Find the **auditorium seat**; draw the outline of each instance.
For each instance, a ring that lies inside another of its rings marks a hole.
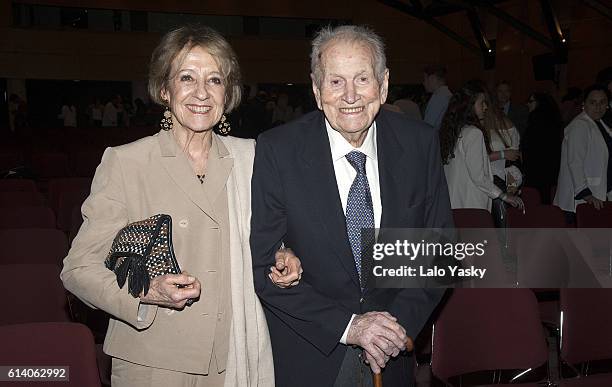
[[[48,386],[81,387],[97,387],[101,385],[97,368],[95,346],[92,334],[87,327],[81,324],[66,322],[50,322],[10,325],[0,327],[0,364],[50,368],[54,366],[69,367],[69,381],[63,382],[41,382],[31,383],[17,382],[13,383],[3,382],[2,386],[14,386],[18,387],[32,384]]]
[[[30,206],[26,207],[7,207],[2,209],[2,216],[0,216],[0,229],[38,228],[49,228],[54,229],[56,226],[56,221],[54,213],[50,208],[41,206]]]
[[[57,152],[45,152],[43,153],[36,153],[31,156],[30,166],[33,172],[38,179],[45,179],[70,176],[68,157],[66,154]]]
[[[89,194],[92,179],[88,178],[66,178],[64,179],[53,179],[49,181],[49,198],[50,204],[56,214],[57,220],[57,227],[61,230],[68,233],[71,229],[72,213],[74,206],[80,207]]]
[[[528,289],[456,289],[443,307],[434,325],[432,360],[432,373],[440,380],[449,385],[461,385],[462,377],[479,371],[516,370],[516,376],[524,370],[530,371],[546,364],[548,356],[547,346],[540,322],[537,301],[533,293]],[[527,372],[512,383],[523,380],[527,381],[533,372]],[[497,382],[509,384],[511,380],[501,380]]]
[[[72,156],[74,167],[74,175],[80,177],[93,177],[96,169],[99,164],[100,164],[104,150],[105,149],[93,148],[89,148],[87,149],[82,149],[74,150],[71,156]]]
[[[88,194],[91,186],[92,178],[76,177],[74,178],[64,178],[50,179],[48,184],[49,204],[54,211],[58,210],[60,203],[60,197],[63,192],[73,191],[80,192],[84,192]]]
[[[33,192],[37,190],[36,184],[33,180],[27,179],[21,179],[13,178],[11,179],[0,179],[0,192],[18,192],[29,191]]]
[[[22,191],[20,192],[0,192],[0,207],[2,208],[20,206],[45,206],[45,200],[44,196],[40,193],[36,191]]]
[[[533,206],[526,206],[525,211],[512,207],[507,208],[507,227],[516,228],[563,228],[567,226],[563,212],[559,207],[551,205],[537,205]]]
[[[605,373],[586,375],[582,372],[583,368],[578,366],[592,361],[612,359],[612,305],[612,289],[581,289],[560,289],[560,301],[562,313],[560,352],[560,357],[576,374],[575,378],[569,377],[561,381],[560,386],[612,386],[612,373]]]
[[[81,206],[77,206],[73,207],[70,225],[69,239],[70,245],[76,236],[83,222],[83,220],[81,210]]]
[[[490,212],[486,210],[482,209],[470,209],[468,208],[464,209],[452,209],[455,227],[460,228],[494,228],[493,218]]]
[[[0,325],[34,322],[70,321],[66,292],[59,277],[60,273],[59,266],[51,264],[0,264],[0,273],[2,277],[0,284],[0,294],[3,294],[2,311],[0,315]]]
[[[576,212],[577,227],[582,228],[612,228],[612,202],[605,202],[604,208],[597,210],[590,204],[585,203],[578,205]]]
[[[24,160],[23,155],[21,151],[16,149],[5,149],[0,149],[0,172],[4,173],[11,169],[24,165]]]
[[[63,258],[67,255],[68,249],[68,243],[66,235],[62,231],[55,229],[25,228],[23,229],[8,229],[0,230],[0,264],[43,263],[61,265]]]
[[[540,193],[536,188],[530,187],[522,187],[521,189],[520,196],[524,203],[526,208],[529,208],[541,205],[542,201]]]

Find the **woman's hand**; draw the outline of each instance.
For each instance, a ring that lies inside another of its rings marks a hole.
[[[503,193],[500,197],[504,202],[516,208],[518,208],[524,211],[524,204],[521,198],[517,196],[509,194]]]
[[[199,298],[201,291],[201,285],[198,279],[184,271],[180,274],[167,274],[153,278],[150,282],[149,290],[146,295],[140,294],[140,303],[152,304],[170,308],[180,309],[184,308],[189,299],[195,299]]]
[[[518,185],[516,184],[516,180],[511,174],[507,173],[506,176],[507,193],[511,195],[516,195],[518,189]]]
[[[598,199],[592,195],[589,195],[583,198],[588,203],[592,205],[598,210],[602,209],[604,206],[604,202]]]
[[[270,268],[269,278],[275,285],[281,288],[286,288],[296,286],[301,278],[303,271],[301,264],[301,262],[291,249],[287,248],[282,248],[276,252],[275,256],[276,264]]]

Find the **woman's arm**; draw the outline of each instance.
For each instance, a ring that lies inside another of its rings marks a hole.
[[[466,159],[467,169],[469,177],[477,188],[484,192],[493,199],[501,196],[502,190],[496,186],[490,178],[488,172],[490,167],[485,165],[486,159],[482,157],[486,152],[483,136],[479,129],[475,128],[474,129],[463,132],[461,142]]]
[[[118,285],[115,274],[104,266],[104,262],[116,233],[128,223],[124,185],[119,158],[114,149],[108,147],[103,156],[92,183],[91,193],[82,206],[83,223],[64,262],[61,278],[66,289],[74,294],[91,307],[98,308],[140,329],[148,327],[152,323],[157,307],[145,308],[139,312],[140,301],[129,294],[125,285],[121,290]]]

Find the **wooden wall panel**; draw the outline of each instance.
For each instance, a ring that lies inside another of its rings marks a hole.
[[[158,0],[147,2],[132,0],[110,0],[103,2],[91,0],[19,0],[23,2],[97,7],[102,3],[106,8],[237,15],[256,15],[348,19],[370,25],[386,39],[392,83],[421,83],[423,66],[430,63],[445,63],[449,70],[449,85],[454,89],[470,78],[479,77],[491,83],[505,78],[512,82],[516,98],[523,101],[534,89],[551,90],[561,94],[567,86],[585,86],[592,82],[598,69],[612,64],[612,23],[577,0],[555,0],[562,27],[570,29],[570,51],[566,74],[558,91],[552,82],[535,82],[530,58],[549,51],[546,47],[485,12],[481,12],[484,27],[489,37],[497,40],[497,68],[492,71],[485,71],[478,56],[427,24],[373,0],[335,1],[323,0],[303,1],[269,0],[259,1],[233,0],[204,3],[198,0],[185,0],[181,2]],[[145,78],[150,53],[160,38],[159,34],[132,32],[52,31],[11,28],[10,23],[11,1],[0,1],[0,78],[16,78],[118,80],[141,80]],[[304,83],[309,81],[309,40],[294,39],[242,37],[230,39],[241,60],[245,80],[250,83]],[[510,0],[502,3],[501,8],[546,34],[538,2],[527,0]],[[446,25],[476,45],[470,26],[464,13],[438,18]]]

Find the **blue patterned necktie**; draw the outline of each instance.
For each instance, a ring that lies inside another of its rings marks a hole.
[[[368,228],[372,229],[375,228],[372,199],[365,169],[366,155],[358,151],[352,151],[345,156],[349,162],[356,170],[357,174],[350,188],[347,201],[346,212],[347,233],[353,254],[358,274],[361,280],[361,256],[362,252],[361,239],[361,229]]]

